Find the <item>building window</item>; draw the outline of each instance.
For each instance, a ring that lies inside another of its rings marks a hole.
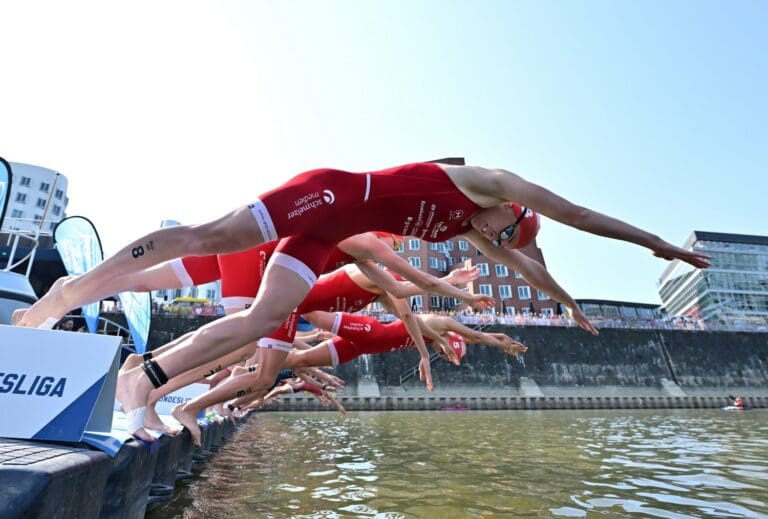
[[[458,240],[458,244],[459,250],[464,251],[468,251],[469,249],[468,242],[464,240]]]
[[[420,243],[421,243],[419,239],[413,239],[413,238],[408,240],[408,244],[409,250],[420,250]]]
[[[522,275],[519,272],[515,271],[514,273],[514,277],[517,279],[522,279]]]
[[[15,208],[12,212],[11,217],[14,218],[22,218],[23,214],[23,211],[16,209]]]
[[[506,265],[498,264],[496,265],[495,266],[495,272],[497,277],[508,277],[509,275],[508,267]]]
[[[36,221],[36,222],[41,220],[43,216],[36,214],[34,216],[34,221]]]
[[[419,257],[409,257],[408,260],[411,265],[416,268],[421,268],[421,258]]]
[[[56,199],[61,200],[63,196],[63,190],[59,189],[56,189],[55,191],[55,195],[54,195]]]
[[[430,295],[430,307],[435,308],[439,308],[441,307],[440,300],[440,296],[432,295]]]
[[[25,187],[29,187],[31,183],[31,177],[22,176],[21,178],[20,185],[21,186]]]
[[[435,257],[429,257],[429,267],[433,269],[437,269],[438,267],[438,259]]]
[[[214,300],[216,297],[216,290],[214,289],[207,289],[206,296],[207,299],[210,300]]]
[[[506,305],[505,310],[506,315],[510,315],[514,316],[515,314],[515,307],[513,306],[507,306]]]
[[[499,293],[499,297],[502,299],[513,298],[512,293],[511,286],[509,285],[499,285],[498,288]]]
[[[455,258],[452,256],[448,256],[447,261],[448,266],[453,266],[456,262]]]
[[[548,317],[552,317],[554,313],[553,309],[551,308],[543,308],[541,311],[542,314]]]
[[[412,296],[410,299],[411,308],[413,309],[414,308],[418,309],[422,308],[423,304],[421,295],[416,295],[418,296]]]
[[[431,250],[434,251],[438,251],[438,243],[430,242],[428,246],[430,251]]]
[[[438,269],[442,272],[448,271],[447,270],[447,264],[445,260],[440,260],[438,265]]]
[[[22,193],[17,193],[16,200],[16,202],[18,202],[22,203],[26,202],[26,194]]]
[[[40,208],[44,208],[46,204],[46,200],[42,198],[38,198],[36,205],[36,207]]]
[[[443,250],[446,251],[453,251],[454,249],[453,243],[450,241],[445,241],[447,242],[443,242]]]
[[[518,294],[519,298],[523,300],[531,298],[531,294],[530,287],[526,285],[522,285],[524,286],[518,286]]]
[[[486,263],[478,263],[476,266],[479,268],[481,277],[485,277],[489,275],[489,271],[488,264]]]
[[[46,192],[46,193],[48,192],[50,188],[50,184],[45,182],[41,182],[40,185],[40,191]]]
[[[58,222],[50,222],[49,225],[49,229],[52,230],[56,227],[57,223]]]
[[[176,289],[174,292],[174,298],[176,298],[181,297],[182,293],[182,290],[180,289]]]
[[[55,216],[59,216],[61,212],[61,208],[57,205],[54,205],[52,211],[52,212]]]
[[[543,292],[541,290],[537,290],[537,296],[538,300],[549,300],[549,296],[548,296]]]
[[[480,284],[479,287],[479,293],[483,295],[490,296],[492,296],[492,285],[490,284]]]

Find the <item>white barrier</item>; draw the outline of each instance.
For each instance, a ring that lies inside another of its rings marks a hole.
[[[76,442],[81,441],[85,432],[109,434],[111,430],[113,405],[119,360],[120,337],[36,329],[0,325],[0,437]]]

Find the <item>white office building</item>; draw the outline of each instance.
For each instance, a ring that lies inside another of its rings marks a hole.
[[[711,267],[707,269],[696,269],[678,260],[671,263],[663,273],[659,282],[659,293],[664,306],[669,315],[699,317],[708,324],[741,327],[768,327],[768,236],[763,236],[694,231],[682,247],[711,256]]]
[[[68,181],[65,176],[53,170],[33,165],[11,162],[12,179],[7,211],[3,226],[7,230],[18,230],[32,232],[39,228],[41,234],[51,234],[57,223],[65,217],[66,209],[69,200],[67,196]]]

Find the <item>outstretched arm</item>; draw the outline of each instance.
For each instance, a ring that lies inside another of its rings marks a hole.
[[[398,298],[403,298],[415,295],[421,294],[424,290],[412,282],[407,280],[399,281],[389,274],[376,266],[371,260],[363,262],[358,262],[357,264],[361,271],[377,285],[389,293]],[[457,287],[462,287],[479,276],[480,272],[477,266],[459,268],[438,279]],[[371,272],[375,268],[378,272]]]
[[[593,234],[637,244],[651,250],[655,256],[668,260],[678,259],[699,268],[708,268],[710,256],[671,245],[656,235],[629,224],[623,221],[575,204],[538,185],[527,181],[514,173],[504,170],[491,170],[493,181],[490,187],[502,199],[519,203],[564,224]]]
[[[470,305],[480,309],[490,307],[495,304],[493,299],[486,296],[469,294],[448,283],[426,273],[416,268],[399,256],[383,242],[374,236],[363,236],[360,241],[346,246],[344,241],[339,244],[339,248],[361,260],[369,259],[382,264],[418,286],[424,291],[458,299]]]
[[[447,316],[441,316],[437,318],[447,331],[452,331],[462,336],[469,343],[481,343],[498,348],[510,355],[515,355],[527,351],[527,346],[511,338],[505,334],[484,332],[472,329]]]
[[[562,288],[541,264],[527,256],[519,250],[495,247],[490,244],[479,231],[471,230],[464,235],[485,255],[496,261],[505,265],[520,273],[526,281],[552,298],[568,307],[574,319],[582,329],[583,329],[597,336],[598,332],[583,313],[569,293]]]
[[[420,380],[424,381],[428,390],[432,391],[434,387],[431,374],[431,370],[428,351],[421,333],[421,327],[418,322],[417,317],[413,315],[407,303],[403,300],[387,296],[379,298],[386,309],[402,320],[407,331],[414,342],[415,346],[419,353],[420,357],[419,368]]]

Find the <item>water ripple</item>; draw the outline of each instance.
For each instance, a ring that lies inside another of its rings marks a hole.
[[[204,469],[173,502],[149,513],[148,517],[226,518],[255,517],[302,517],[447,518],[521,516],[544,517],[659,517],[663,518],[714,517],[768,518],[768,414],[755,411],[733,419],[715,411],[478,412],[472,413],[351,413],[346,417],[318,414],[260,414],[206,464]]]

